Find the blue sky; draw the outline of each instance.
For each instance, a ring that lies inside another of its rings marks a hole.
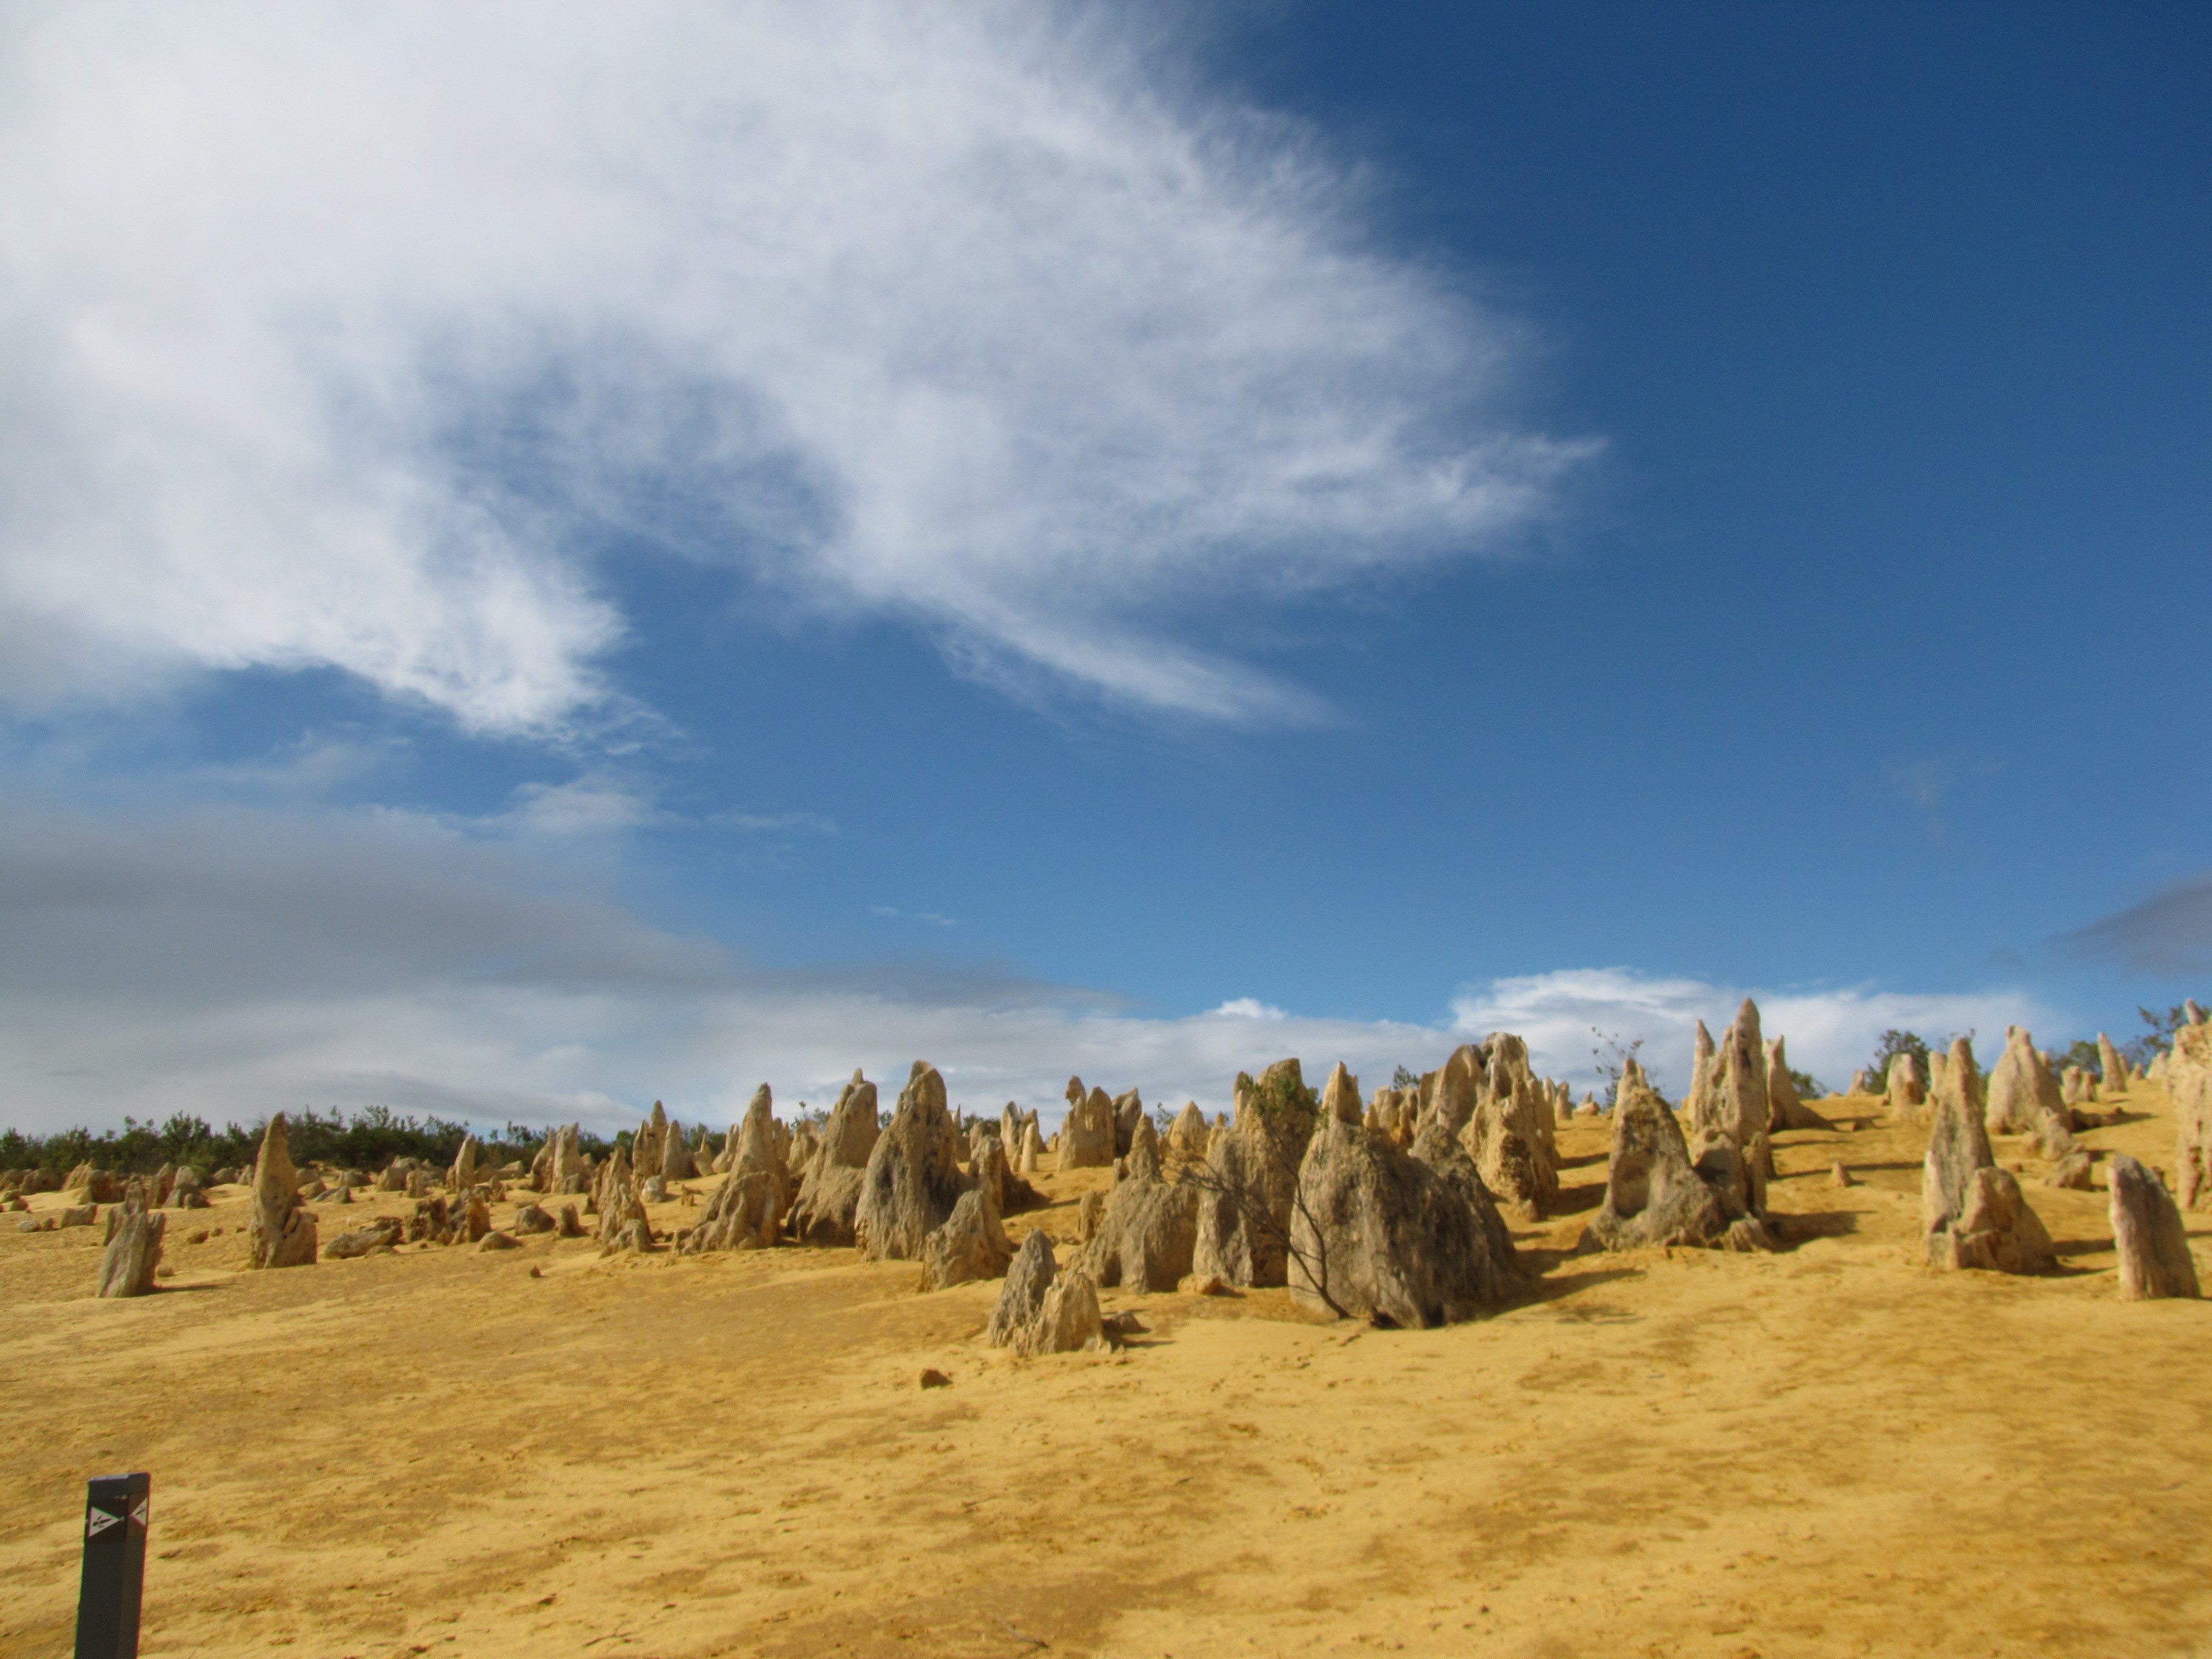
[[[1054,1103],[1066,1074],[1219,1105],[1233,1072],[1290,1053],[1382,1082],[1497,1025],[1525,1030],[1547,1070],[1589,1082],[1591,1025],[1637,1037],[1679,1088],[1692,1021],[1755,994],[1799,1064],[1836,1084],[1887,1024],[2067,1040],[2202,989],[2212,940],[2202,653],[2212,389],[2211,24],[2199,8],[1613,6],[1208,9],[659,8],[394,13],[54,8],[1,40],[0,166],[24,212],[0,257],[8,356],[0,481],[0,1077],[21,1124],[374,1101],[479,1118],[732,1115],[760,1079],[791,1100],[930,1057],[971,1107]]]

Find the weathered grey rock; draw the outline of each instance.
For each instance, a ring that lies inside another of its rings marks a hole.
[[[1718,1042],[1713,1084],[1714,1113],[1709,1126],[1728,1131],[1749,1158],[1767,1131],[1770,1115],[1770,1087],[1759,1012],[1753,1000],[1747,998]]]
[[[1892,1112],[1908,1121],[1917,1121],[1922,1115],[1928,1097],[1920,1075],[1911,1054],[1899,1053],[1891,1057],[1886,1083],[1887,1103]]]
[[[1961,1037],[1953,1042],[1941,1092],[1933,1102],[1930,1142],[1923,1164],[1923,1216],[1927,1260],[1931,1267],[1947,1269],[1978,1268],[2017,1273],[2045,1272],[2057,1264],[2047,1231],[2026,1201],[2013,1175],[1996,1167],[1987,1136],[1982,1081],[1967,1039]]]
[[[2035,1048],[2026,1027],[2008,1027],[2005,1049],[1987,1079],[1984,1127],[1991,1134],[2022,1133],[2037,1136],[2047,1158],[2055,1158],[2071,1148],[2070,1121],[2061,1084],[2044,1057]]]
[[[166,1218],[150,1206],[151,1196],[140,1182],[130,1182],[122,1206],[111,1212],[109,1230],[98,1273],[95,1295],[102,1298],[140,1297],[152,1292],[161,1255]]]
[[[1083,1194],[1078,1202],[1076,1240],[1079,1244],[1086,1243],[1097,1235],[1103,1215],[1106,1196],[1104,1193],[1094,1190]]]
[[[2165,1083],[2175,1110],[2177,1189],[2181,1207],[2188,1212],[2212,1208],[2212,1026],[2192,1023],[2176,1031],[2171,1048],[2161,1057],[2165,1063]]]
[[[1585,1232],[1585,1247],[1615,1251],[1666,1245],[1705,1246],[1719,1239],[1730,1220],[1716,1193],[1695,1168],[1682,1127],[1632,1058],[1626,1063],[1612,1116],[1613,1135],[1605,1198]]]
[[[1767,1127],[1770,1133],[1798,1129],[1832,1130],[1834,1126],[1801,1099],[1787,1062],[1784,1037],[1778,1036],[1766,1044],[1765,1065],[1769,1106]]]
[[[1063,1172],[1083,1168],[1109,1167],[1116,1155],[1116,1119],[1114,1103],[1101,1088],[1085,1089],[1080,1078],[1071,1078],[1066,1091],[1068,1109],[1059,1135],[1058,1169]]]
[[[272,1116],[264,1133],[253,1173],[252,1208],[248,1224],[250,1267],[270,1268],[313,1264],[317,1258],[317,1221],[300,1199],[296,1170],[289,1154],[287,1121],[283,1113]]]
[[[1327,1098],[1347,1101],[1355,1116],[1325,1109],[1304,1154],[1291,1220],[1288,1279],[1294,1300],[1316,1309],[1407,1328],[1430,1327],[1470,1318],[1510,1298],[1523,1285],[1509,1235],[1472,1158],[1448,1135],[1430,1133],[1412,1154],[1358,1119],[1357,1091],[1340,1064],[1333,1074]]]
[[[779,1144],[769,1085],[758,1086],[736,1136],[738,1149],[734,1164],[716,1190],[682,1247],[687,1253],[774,1248],[792,1202],[791,1183]]]
[[[56,1229],[70,1229],[77,1227],[88,1227],[94,1224],[99,1214],[97,1205],[88,1204],[83,1206],[64,1207],[53,1218]]]
[[[2100,1030],[2097,1036],[2103,1089],[2106,1094],[2118,1094],[2126,1091],[2131,1080],[2130,1067],[2107,1035]]]
[[[802,1172],[790,1217],[790,1229],[797,1243],[823,1248],[853,1244],[854,1222],[870,1157],[880,1136],[878,1091],[857,1069],[824,1122],[820,1149]]]
[[[697,1170],[690,1146],[684,1135],[679,1121],[671,1119],[663,1139],[658,1172],[665,1183],[672,1183],[694,1178]]]
[[[855,1243],[871,1260],[918,1258],[927,1237],[946,1222],[969,1184],[958,1162],[963,1138],[947,1108],[944,1081],[934,1067],[918,1060],[887,1127],[872,1150],[854,1219]]]
[[[1039,1229],[1027,1235],[1006,1271],[1006,1279],[985,1333],[986,1346],[1002,1348],[1013,1344],[1021,1334],[1035,1327],[1042,1312],[1044,1297],[1057,1276],[1052,1240]]]
[[[2200,1294],[2198,1277],[2181,1213],[2154,1171],[2123,1153],[2111,1159],[2109,1213],[2118,1258],[2118,1284],[2122,1299],[2197,1298]]]
[[[1189,1161],[1202,1159],[1206,1154],[1211,1130],[1204,1115],[1193,1102],[1188,1102],[1171,1126],[1169,1136],[1169,1150],[1175,1158]]]
[[[581,1223],[577,1205],[569,1204],[562,1206],[557,1220],[557,1236],[563,1238],[578,1238],[588,1236]]]
[[[638,1188],[642,1202],[652,1204],[665,1202],[669,1197],[665,1181],[656,1172],[646,1177]]]
[[[1192,1270],[1243,1287],[1288,1284],[1288,1238],[1301,1165],[1319,1110],[1304,1086],[1298,1060],[1290,1058],[1270,1066],[1255,1079],[1241,1073],[1235,1085],[1236,1114],[1231,1124],[1212,1134],[1205,1170],[1194,1176],[1200,1189]]]
[[[508,1250],[521,1248],[520,1241],[503,1230],[486,1230],[477,1240],[477,1249],[481,1252]]]
[[[519,1206],[512,1223],[513,1231],[519,1235],[528,1236],[548,1234],[556,1231],[556,1224],[552,1215],[538,1204],[525,1204]]]

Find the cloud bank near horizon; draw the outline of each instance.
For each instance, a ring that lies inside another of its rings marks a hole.
[[[1041,984],[1010,973],[923,963],[781,972],[746,964],[715,942],[656,927],[517,837],[500,842],[401,813],[308,814],[208,808],[137,821],[14,806],[0,816],[0,1123],[36,1132],[191,1112],[219,1122],[295,1108],[380,1104],[483,1122],[568,1121],[618,1128],[658,1097],[686,1121],[732,1121],[762,1080],[785,1107],[827,1102],[854,1066],[896,1084],[915,1057],[939,1065],[957,1102],[986,1111],[1012,1098],[1055,1116],[1069,1073],[1158,1102],[1225,1109],[1234,1074],[1294,1054],[1316,1076],[1340,1059],[1372,1090],[1400,1066],[1432,1068],[1458,1044],[1503,1028],[1526,1036],[1540,1069],[1586,1088],[1596,1083],[1591,1027],[1633,1041],[1670,1094],[1686,1083],[1694,1021],[1723,1024],[1745,994],[1759,999],[1768,1035],[1787,1035],[1793,1063],[1838,1086],[1890,1025],[1937,1037],[1971,1029],[1992,1041],[2008,1022],[2045,1026],[2051,1012],[2017,992],[1918,996],[1863,988],[1773,991],[1605,967],[1504,978],[1463,988],[1435,1023],[1300,1017],[1247,996],[1184,1017],[1148,1017],[1101,993]]]
[[[1302,131],[1196,91],[1168,97],[1130,14],[1042,6],[769,3],[752,6],[58,7],[0,41],[0,178],[13,204],[0,269],[0,697],[25,708],[128,694],[193,670],[335,666],[478,732],[545,734],[622,712],[603,659],[635,624],[613,599],[606,562],[643,547],[731,567],[783,606],[899,617],[933,635],[957,667],[1018,691],[1068,685],[1127,706],[1249,723],[1314,717],[1310,694],[1191,640],[1190,616],[1227,598],[1294,597],[1509,545],[1588,447],[1520,429],[1498,408],[1520,346],[1515,327],[1363,237],[1355,179]]]

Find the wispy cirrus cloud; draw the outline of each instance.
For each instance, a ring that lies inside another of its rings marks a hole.
[[[1193,91],[1166,96],[1127,14],[1040,5],[569,4],[517,8],[89,4],[48,9],[0,35],[0,696],[19,706],[108,696],[199,669],[334,665],[483,732],[552,733],[616,698],[605,656],[629,629],[598,564],[617,540],[744,568],[787,603],[905,617],[970,673],[1017,687],[1042,679],[1135,707],[1241,721],[1311,717],[1313,698],[1234,655],[1191,643],[1177,620],[1194,603],[1310,592],[1504,546],[1589,447],[1522,429],[1502,408],[1517,333],[1419,267],[1369,245],[1348,175],[1298,130]]]

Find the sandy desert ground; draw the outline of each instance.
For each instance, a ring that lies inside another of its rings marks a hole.
[[[84,1479],[133,1468],[154,1474],[143,1652],[149,1656],[917,1656],[1490,1655],[1528,1659],[1588,1656],[2159,1655],[2212,1652],[2212,1304],[2118,1301],[2105,1194],[2029,1189],[2064,1262],[2053,1278],[1935,1274],[1917,1265],[1920,1138],[1885,1119],[1859,1132],[1785,1133],[1773,1202],[1800,1242],[1780,1255],[1571,1254],[1604,1182],[1605,1130],[1563,1130],[1566,1213],[1517,1236],[1542,1278],[1526,1301],[1485,1322],[1423,1333],[1311,1322],[1276,1291],[1216,1298],[1106,1294],[1148,1328],[1122,1352],[1016,1360],[980,1345],[995,1284],[918,1295],[916,1267],[823,1251],[601,1260],[590,1242],[539,1239],[507,1254],[426,1247],[300,1270],[243,1273],[243,1188],[170,1221],[174,1277],[143,1301],[91,1300],[98,1231],[0,1235],[0,1656],[66,1654],[73,1626]],[[2147,1084],[2086,1144],[2171,1167],[2166,1101]],[[1045,1178],[1055,1206],[1012,1220],[1072,1238],[1073,1200],[1107,1172]],[[403,1198],[319,1212],[324,1237]],[[1864,1184],[1831,1184],[1839,1158]]]

